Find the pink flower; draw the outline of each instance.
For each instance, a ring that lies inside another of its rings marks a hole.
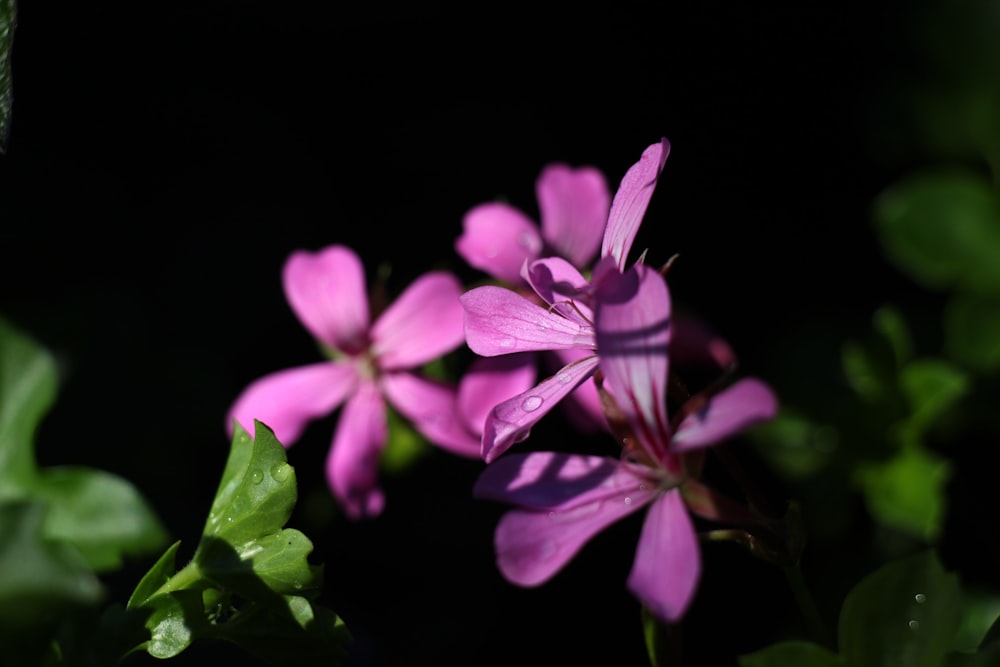
[[[482,429],[482,457],[489,463],[515,443],[527,437],[533,425],[568,395],[593,376],[598,366],[592,322],[592,285],[572,261],[559,257],[523,261],[519,274],[534,290],[536,297],[530,300],[518,292],[500,286],[490,285],[475,288],[462,295],[461,300],[465,313],[466,342],[472,351],[484,357],[494,357],[529,352],[552,351],[560,355],[564,365],[552,375],[536,385],[494,405],[489,411]],[[648,147],[625,175],[611,205],[602,242],[602,257],[594,268],[594,281],[604,272],[622,270],[669,152],[669,142],[664,138]],[[487,412],[485,399],[479,403],[469,402],[475,415]],[[515,384],[511,382],[506,391],[514,391]]]
[[[553,163],[543,169],[535,184],[541,223],[540,227],[524,212],[506,203],[491,202],[478,205],[468,211],[463,220],[463,233],[455,242],[455,250],[470,266],[481,270],[530,299],[537,300],[521,273],[524,265],[542,256],[559,256],[581,269],[590,265],[599,249],[607,220],[611,197],[606,181],[599,170],[589,166],[574,168],[562,163]],[[551,372],[573,360],[565,354],[529,351],[497,357],[481,357],[472,362],[459,384],[460,413],[471,432],[481,437],[485,418],[494,405],[528,389],[536,383],[539,364]],[[581,432],[597,432],[604,424],[599,397],[593,385],[580,387],[568,395],[565,405],[568,417]]]
[[[487,466],[475,484],[474,496],[517,505],[502,517],[494,535],[499,570],[513,584],[529,587],[543,584],[564,567],[589,539],[611,524],[642,509],[647,509],[627,587],[656,618],[669,623],[682,617],[694,595],[701,572],[700,550],[689,509],[715,520],[726,514],[709,503],[687,501],[689,497],[702,501],[709,492],[696,480],[702,449],[731,437],[751,425],[773,417],[778,406],[771,389],[756,379],[743,379],[711,397],[696,396],[669,421],[666,406],[669,363],[667,352],[672,333],[670,297],[665,280],[655,271],[639,263],[623,274],[608,271],[596,289],[593,334],[602,372],[610,384],[614,404],[609,411],[626,427],[620,430],[625,456],[602,457],[550,452],[506,455]]]
[[[329,355],[329,360],[275,372],[255,380],[238,396],[227,416],[227,431],[232,434],[234,420],[252,433],[254,418],[266,424],[286,447],[295,443],[308,423],[343,406],[326,464],[327,482],[348,516],[354,519],[378,516],[384,506],[384,496],[376,481],[378,460],[388,438],[387,401],[432,443],[461,456],[478,456],[479,441],[468,434],[458,421],[454,388],[419,374],[418,367],[455,349],[462,341],[461,283],[453,274],[438,271],[426,273],[414,281],[372,324],[362,262],[351,249],[335,244],[317,252],[296,251],[286,260],[282,278],[287,301],[300,321]]]

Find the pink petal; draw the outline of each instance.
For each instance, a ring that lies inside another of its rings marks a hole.
[[[600,395],[594,382],[584,382],[561,402],[567,416],[580,433],[594,434],[607,430],[608,425]],[[583,350],[557,350],[545,354],[546,361],[553,360],[556,369],[574,362],[593,353]],[[604,386],[610,388],[610,383],[605,379]],[[546,363],[546,367],[550,367],[551,363]]]
[[[592,376],[598,365],[598,357],[591,356],[569,365],[531,389],[501,403],[494,407],[484,423],[482,445],[482,457],[488,463],[494,460],[514,444],[527,438],[533,425],[558,404],[562,398]]]
[[[536,304],[509,289],[495,286],[481,286],[468,291],[459,300],[465,311],[465,328],[466,342],[472,351],[483,356],[494,356],[516,352],[579,347],[593,349],[595,343],[591,328],[571,321]]]
[[[480,474],[473,488],[474,498],[505,502],[530,510],[567,510],[601,501],[620,500],[627,504],[648,502],[656,492],[656,482],[645,478],[643,468],[626,464],[616,458],[549,452],[536,452],[525,454],[510,454],[488,465]]]
[[[596,295],[595,327],[601,366],[620,408],[627,415],[636,434],[649,451],[659,458],[666,451],[670,430],[666,412],[666,386],[668,374],[668,349],[671,333],[670,323],[671,301],[665,280],[659,273],[641,264],[636,264],[624,274],[609,273],[603,280]]]
[[[517,395],[534,386],[537,376],[536,353],[526,352],[494,357],[477,357],[470,364],[459,384],[458,395],[458,407],[460,416],[467,428],[478,436],[482,435],[484,422],[493,407],[505,400]]]
[[[364,382],[344,406],[338,422],[334,439],[326,464],[326,474],[329,485],[348,517],[352,519],[373,518],[379,515],[384,507],[384,496],[376,481],[380,456],[387,441],[388,431],[385,404],[376,386],[369,382]]]
[[[521,284],[520,269],[526,259],[533,259],[541,253],[543,244],[541,235],[535,223],[517,209],[502,203],[485,203],[472,208],[463,218],[463,234],[456,240],[455,249],[472,267],[479,269],[513,286]]]
[[[538,260],[526,266],[524,278],[538,295],[556,311],[569,319],[588,326],[594,321],[589,303],[590,282],[571,264],[557,256]]]
[[[355,389],[359,380],[355,366],[350,363],[324,362],[271,373],[254,381],[243,390],[234,402],[227,415],[227,432],[231,438],[234,420],[249,432],[253,433],[254,419],[258,419],[272,429],[277,439],[287,447],[295,443],[309,421],[328,415]]]
[[[772,419],[776,414],[778,407],[777,398],[769,387],[761,381],[751,378],[740,380],[711,398],[703,408],[685,417],[678,426],[672,440],[672,446],[677,453],[717,443],[729,438],[755,424]]]
[[[424,274],[411,283],[387,310],[378,317],[371,330],[372,346],[373,353],[377,356],[379,368],[385,370],[413,368],[436,358],[458,347],[464,339],[463,309],[459,301],[463,288],[457,277],[447,272],[436,271]]]
[[[556,574],[577,554],[584,544],[606,527],[644,507],[653,497],[639,488],[646,480],[636,476],[631,487],[620,487],[593,494],[590,502],[573,505],[571,509],[532,511],[514,509],[503,515],[498,523],[494,538],[498,567],[507,580],[517,585],[528,587],[540,585]]]
[[[369,322],[368,298],[366,293],[364,267],[358,257],[351,249],[335,244],[315,253],[302,250],[292,253],[283,267],[283,283],[287,301],[301,322],[317,340],[344,352],[357,353],[366,347]]]
[[[693,597],[700,577],[701,567],[699,546],[693,524],[684,504],[678,489],[672,489],[651,505],[645,518],[631,573],[628,579],[628,588],[643,604],[651,614],[664,622],[673,623],[682,617]]]
[[[702,320],[690,314],[675,312],[673,318],[673,332],[670,344],[670,357],[675,363],[688,367],[695,367],[707,365],[727,369],[736,364],[736,356],[730,345]]]
[[[670,144],[665,137],[659,142],[650,145],[643,153],[639,161],[630,168],[623,178],[612,202],[601,251],[602,256],[610,255],[614,257],[620,270],[624,270],[629,252],[654,191],[659,175],[663,168],[670,150]]]
[[[539,205],[542,231],[543,236],[559,255],[581,268],[590,264],[599,249],[608,217],[611,197],[605,178],[600,171],[592,167],[572,168],[563,164],[551,164],[543,170],[536,183],[536,193]]]
[[[420,377],[410,372],[398,372],[383,375],[380,382],[386,397],[395,408],[412,423],[414,427],[432,443],[450,452],[471,458],[480,456],[481,447],[479,434],[469,431],[464,425],[457,411],[457,392],[455,388],[442,382]]]

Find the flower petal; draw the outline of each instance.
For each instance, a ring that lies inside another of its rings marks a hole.
[[[418,277],[378,318],[371,329],[372,349],[378,360],[379,367],[384,370],[413,368],[453,350],[462,343],[464,336],[463,310],[459,300],[463,288],[457,277],[448,272],[434,271]]]
[[[541,252],[543,245],[541,234],[535,223],[520,211],[506,204],[492,202],[479,205],[470,210],[463,219],[463,234],[455,241],[456,252],[466,260],[470,266],[481,270],[513,286],[521,284],[520,270],[525,260],[536,258]]]
[[[773,392],[765,383],[753,378],[746,378],[739,381],[709,399],[704,407],[689,415],[682,420],[673,436],[672,445],[675,452],[682,452],[720,442],[731,437],[755,424],[772,419],[776,414],[778,407],[777,399]]]
[[[736,364],[736,356],[729,344],[701,319],[686,313],[674,312],[673,317],[673,332],[670,344],[670,358],[676,363],[685,367],[714,366],[721,369],[727,369]]]
[[[488,463],[494,460],[514,444],[523,440],[530,434],[531,427],[560,402],[560,400],[593,375],[599,363],[597,356],[590,356],[567,366],[554,375],[544,380],[536,386],[495,406],[484,423],[482,443],[482,457]]]
[[[682,617],[694,595],[701,574],[700,550],[693,524],[681,497],[679,489],[671,489],[651,505],[645,518],[632,569],[628,579],[628,589],[639,599],[652,615],[664,622],[671,623]]]
[[[498,523],[494,538],[498,567],[505,578],[512,583],[526,587],[537,586],[548,580],[564,567],[592,537],[611,524],[641,509],[653,497],[639,488],[646,481],[640,477],[634,477],[631,487],[622,487],[594,494],[589,502],[575,504],[569,509],[534,511],[515,509],[504,514]]]
[[[455,388],[442,382],[424,378],[408,372],[397,372],[383,375],[380,382],[386,397],[397,410],[412,423],[414,427],[432,443],[450,452],[468,457],[479,457],[481,448],[479,434],[466,429],[457,411],[457,392]]]
[[[328,415],[354,390],[359,380],[355,367],[348,363],[323,362],[315,364],[288,369],[269,374],[254,381],[243,390],[234,402],[227,414],[226,432],[232,437],[234,420],[252,434],[255,418],[270,427],[277,439],[287,447],[295,443],[309,421]]]
[[[551,164],[544,169],[536,182],[536,191],[540,212],[542,235],[557,253],[578,267],[584,267],[592,261],[600,246],[607,221],[611,198],[607,183],[603,175],[598,169],[591,167],[572,168],[564,164]]]
[[[656,482],[643,479],[636,483],[636,479],[643,477],[643,468],[630,466],[615,458],[551,452],[535,452],[526,454],[513,453],[490,464],[481,472],[473,488],[474,498],[505,502],[530,510],[566,510],[600,501],[622,502],[627,504],[648,502],[656,492]]]
[[[337,349],[350,353],[360,352],[367,344],[367,332],[369,324],[369,309],[363,264],[353,250],[344,246],[334,245],[314,253],[302,250],[291,253],[283,268],[283,283],[286,299],[302,324],[319,341]]]
[[[593,320],[590,304],[590,283],[572,264],[558,257],[553,257],[538,260],[527,265],[524,277],[538,295],[556,311],[571,320],[589,326]]]
[[[478,357],[473,359],[459,383],[458,394],[458,405],[459,413],[466,427],[472,432],[481,437],[485,420],[493,407],[505,400],[521,393],[534,386],[537,379],[536,353],[526,352],[494,357]]]
[[[482,286],[470,290],[461,296],[460,302],[465,312],[464,318],[466,342],[472,351],[483,356],[494,356],[516,352],[568,348],[582,348],[593,349],[595,343],[591,328],[573,322],[530,301],[509,289],[496,286]]]
[[[568,418],[580,433],[593,434],[607,431],[608,423],[597,387],[594,382],[584,382],[568,395],[561,403]],[[545,367],[550,369],[554,364],[554,370],[570,364],[593,353],[583,350],[556,350],[551,352],[544,353]],[[605,378],[604,386],[610,389],[610,383]]]
[[[636,264],[624,274],[610,272],[604,276],[595,296],[595,330],[602,370],[622,411],[628,418],[636,434],[650,453],[659,458],[665,453],[670,434],[666,411],[666,386],[668,374],[668,348],[671,335],[671,301],[665,280],[659,273],[641,264]]]
[[[364,382],[344,406],[338,422],[332,446],[327,458],[326,473],[329,485],[348,517],[352,519],[373,518],[379,515],[384,507],[384,496],[376,481],[380,456],[387,441],[388,430],[385,404],[376,386],[370,382]]]
[[[629,169],[623,178],[612,202],[607,225],[603,239],[601,256],[614,256],[620,270],[624,270],[631,247],[637,233],[670,150],[670,143],[665,137],[659,142],[655,143],[646,148],[638,162]]]

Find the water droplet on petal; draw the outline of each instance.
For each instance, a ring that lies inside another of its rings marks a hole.
[[[631,497],[628,497],[628,496],[624,498],[624,502],[626,505],[630,505],[632,502],[632,501]]]
[[[263,473],[258,469],[254,469],[250,474],[249,478],[250,478],[251,483],[255,484],[259,484],[263,479]]]
[[[910,630],[915,631],[919,629],[919,622],[916,620],[911,620],[908,622],[908,626]]]
[[[572,377],[569,373],[561,372],[556,375],[557,381],[562,384],[566,384],[572,381]]]
[[[271,474],[275,481],[280,483],[286,481],[291,474],[292,470],[291,466],[286,463],[275,464],[271,471]]]
[[[925,594],[921,593],[917,593],[914,597],[914,598],[916,602],[921,604],[925,602],[926,598]]]
[[[515,347],[516,342],[514,338],[507,338],[501,339],[498,343],[498,347],[505,349],[510,349]]]
[[[536,410],[542,405],[543,401],[542,397],[536,396],[529,396],[523,401],[521,406],[523,410],[527,412],[531,412]]]

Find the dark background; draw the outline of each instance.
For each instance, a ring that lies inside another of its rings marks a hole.
[[[670,277],[674,298],[716,326],[738,351],[742,371],[776,382],[771,363],[795,337],[865,328],[873,309],[891,299],[916,303],[924,297],[883,261],[868,220],[872,198],[914,161],[885,133],[889,84],[905,70],[907,13],[897,3],[770,5],[736,2],[535,5],[416,3],[404,5],[213,0],[194,4],[21,2],[13,53],[14,108],[8,151],[0,160],[0,311],[55,351],[63,371],[59,400],[37,436],[41,463],[89,465],[120,473],[139,486],[183,546],[194,548],[227,453],[223,415],[245,384],[264,373],[318,359],[311,341],[285,304],[278,274],[290,251],[341,242],[359,250],[369,271],[389,261],[395,290],[430,268],[446,266],[468,281],[479,279],[452,250],[467,208],[500,195],[535,216],[534,178],[548,161],[597,165],[614,187],[647,146],[666,135],[673,148],[636,244],[656,264],[680,253]],[[321,469],[336,418],[317,421],[288,455],[300,481],[300,507],[292,523],[312,538],[327,572],[325,599],[355,632],[354,665],[646,664],[637,604],[624,588],[640,524],[627,521],[601,534],[553,581],[534,591],[506,585],[493,564],[492,530],[501,508],[470,500],[469,491],[481,464],[435,451],[407,474],[385,479],[388,509],[378,521],[352,525],[335,516]],[[692,664],[719,664],[802,629],[781,571],[729,545],[710,545],[700,592],[683,628]],[[242,654],[224,647],[195,646],[175,661],[182,665]],[[111,580],[117,595],[126,596],[149,563],[141,561]],[[546,423],[532,438],[539,445],[566,432]]]

